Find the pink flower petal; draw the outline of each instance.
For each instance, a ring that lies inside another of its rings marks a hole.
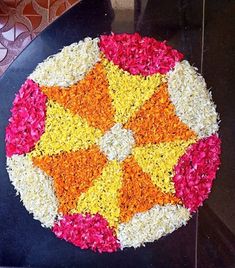
[[[56,236],[69,242],[82,249],[86,249],[90,248],[94,251],[103,252],[113,252],[120,248],[119,242],[118,242],[113,229],[109,227],[107,220],[98,214],[93,215],[89,214],[84,215],[80,214],[74,214],[72,215],[66,215],[55,224],[53,228],[53,232],[57,235]]]
[[[176,62],[181,61],[184,55],[172,48],[166,45],[166,42],[159,42],[153,38],[147,37],[142,37],[137,33],[133,34],[123,34],[101,35],[99,45],[101,50],[107,58],[124,70],[129,72],[134,75],[141,74],[145,76],[150,75],[157,73],[165,74],[166,73],[175,66]]]
[[[218,170],[220,163],[221,142],[218,136],[216,134],[206,138],[202,139],[197,142],[189,147],[185,154],[181,157],[178,163],[174,169],[174,174],[175,174],[173,179],[176,191],[176,196],[180,198],[183,202],[186,207],[190,209],[191,212],[195,212],[199,206],[201,206],[203,202],[208,196],[211,190],[213,180],[216,176],[216,171]]]
[[[40,138],[44,131],[45,127],[46,103],[46,97],[40,90],[37,84],[31,80],[27,80],[22,86],[17,94],[13,103],[12,114],[11,118],[9,119],[9,123],[6,129],[6,153],[9,158],[14,154],[23,154],[29,152],[33,148],[35,144]]]

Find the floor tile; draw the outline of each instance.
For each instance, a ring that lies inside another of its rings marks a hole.
[[[5,48],[1,51],[0,64],[0,77],[9,65],[14,59],[25,47],[32,40],[44,29],[52,22],[80,0],[72,0],[68,1],[62,0],[2,0],[0,3],[0,42]]]

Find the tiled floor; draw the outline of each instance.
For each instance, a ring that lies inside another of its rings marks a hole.
[[[76,3],[80,0],[1,0],[0,3],[0,77],[14,59],[29,43],[29,42],[49,24]]]

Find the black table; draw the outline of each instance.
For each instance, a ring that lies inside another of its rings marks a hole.
[[[233,244],[234,234],[217,216],[209,204],[200,210],[199,215],[194,215],[187,225],[156,242],[137,249],[127,249],[111,254],[102,254],[81,250],[62,240],[57,239],[51,231],[41,227],[39,222],[34,220],[15,196],[15,191],[10,183],[5,167],[5,147],[4,143],[5,129],[10,113],[10,109],[15,94],[36,65],[48,56],[55,53],[64,46],[80,40],[87,36],[94,37],[104,33],[110,33],[114,28],[116,32],[137,31],[143,35],[151,36],[159,40],[168,40],[169,44],[184,53],[186,58],[203,72],[209,84],[213,86],[213,94],[223,121],[221,132],[222,137],[225,141],[223,148],[223,163],[219,176],[229,183],[226,174],[234,177],[234,170],[231,163],[235,163],[235,156],[230,143],[235,129],[234,119],[232,116],[234,112],[232,83],[226,80],[232,77],[232,71],[220,70],[224,54],[223,50],[218,53],[219,45],[215,39],[224,34],[226,25],[230,25],[226,18],[221,16],[225,25],[221,28],[219,22],[217,28],[213,30],[213,24],[215,20],[214,11],[218,15],[221,8],[231,14],[233,10],[229,9],[230,1],[222,1],[223,5],[209,1],[208,6],[203,5],[203,1],[185,0],[178,1],[164,0],[135,1],[135,10],[133,18],[126,20],[120,19],[119,12],[112,8],[110,1],[106,0],[85,0],[72,8],[43,31],[14,61],[0,80],[0,108],[1,112],[0,169],[0,266],[72,267],[165,267],[169,268],[182,267],[235,267],[234,250]],[[223,197],[220,197],[220,179],[215,185],[214,196],[210,202],[221,200],[223,206]],[[226,57],[227,68],[232,68],[232,62]],[[227,238],[221,238],[215,230],[220,230]],[[223,83],[217,72],[223,73],[224,77]],[[206,41],[203,40],[204,26],[206,31]],[[226,43],[221,49],[231,49]],[[232,191],[235,187],[235,182],[228,194],[232,195]],[[225,161],[230,157],[230,165]],[[220,247],[220,242],[226,240],[224,244]],[[234,33],[230,41],[234,41]]]

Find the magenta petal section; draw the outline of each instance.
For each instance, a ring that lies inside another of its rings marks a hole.
[[[174,169],[174,176],[173,180],[175,185],[176,196],[180,198],[184,204],[191,212],[195,212],[199,206],[201,206],[203,202],[208,196],[211,190],[213,180],[216,176],[216,172],[218,169],[220,164],[221,142],[218,136],[216,134],[209,137],[201,139],[196,143],[190,146],[184,155],[180,159],[178,163]]]
[[[166,42],[161,42],[149,37],[142,37],[137,33],[133,34],[123,34],[101,35],[99,45],[101,50],[108,59],[121,68],[126,71],[134,75],[140,74],[144,76],[151,75],[157,73],[165,74],[171,69],[175,66],[176,62],[178,62],[183,59],[183,55],[179,52],[171,47],[166,45]]]
[[[39,140],[44,131],[45,127],[46,105],[46,97],[41,91],[39,87],[36,83],[31,80],[27,80],[21,87],[13,103],[13,107],[11,110],[12,115],[10,119],[9,118],[9,123],[6,129],[6,153],[9,158],[14,154],[19,154],[19,155],[30,152],[30,150],[34,147],[35,143]]]
[[[53,232],[57,235],[56,236],[69,242],[83,249],[92,249],[93,251],[104,252],[113,252],[117,250],[120,246],[116,237],[113,229],[109,227],[108,222],[101,215],[97,214],[93,215],[89,214],[81,215],[83,214],[74,214],[72,215],[66,215],[55,224],[53,228]]]

